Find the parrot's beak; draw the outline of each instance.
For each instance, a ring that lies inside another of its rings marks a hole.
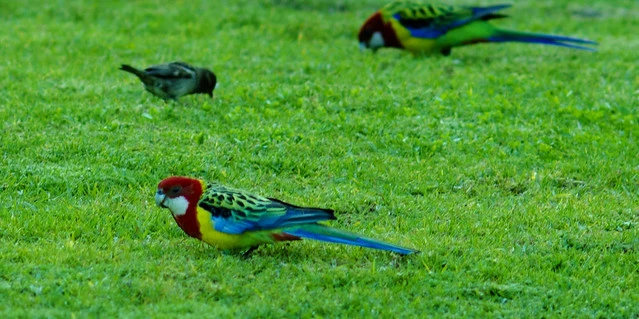
[[[166,199],[166,195],[161,191],[163,190],[159,190],[156,192],[155,199],[156,205],[163,208],[169,208],[163,204]]]
[[[363,52],[367,49],[367,46],[365,42],[360,42],[359,45],[360,51]]]

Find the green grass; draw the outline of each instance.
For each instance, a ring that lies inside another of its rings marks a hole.
[[[639,315],[639,132],[638,5],[636,1],[519,1],[506,12],[513,17],[495,22],[507,28],[582,37],[601,42],[597,53],[526,44],[484,45],[455,49],[451,57],[416,58],[400,51],[384,50],[375,55],[358,51],[355,35],[360,25],[384,1],[193,1],[31,2],[30,6],[11,0],[1,2],[0,119],[2,124],[0,186],[0,318],[169,317],[351,318],[356,317],[635,317]],[[185,236],[167,212],[154,206],[153,195],[158,181],[175,174],[199,177],[299,204],[335,208],[339,219],[335,226],[423,251],[405,258],[384,252],[306,241],[260,248],[249,260],[224,254]],[[179,59],[214,69],[220,81],[214,101],[202,95],[182,98],[179,103],[166,103],[148,94],[134,77],[117,69],[122,62],[140,67]]]

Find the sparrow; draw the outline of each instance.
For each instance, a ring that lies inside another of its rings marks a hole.
[[[169,99],[177,100],[181,96],[200,93],[207,94],[212,98],[217,82],[216,76],[210,69],[195,67],[187,63],[177,61],[169,63],[151,66],[143,70],[138,69],[126,64],[121,65],[120,70],[126,71],[135,75],[143,82],[145,89],[154,95],[166,100]]]

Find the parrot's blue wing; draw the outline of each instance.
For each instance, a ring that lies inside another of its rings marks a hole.
[[[409,31],[412,36],[417,38],[432,39],[438,38],[449,31],[477,20],[485,20],[503,17],[505,15],[495,14],[494,12],[510,7],[510,4],[497,5],[486,7],[458,7],[442,5],[409,3],[404,3],[402,7],[394,7],[386,8],[386,10],[395,10],[390,15]]]
[[[203,209],[211,213],[215,230],[230,234],[239,234],[249,231],[276,229],[296,225],[316,222],[335,218],[332,210],[316,208],[306,208],[293,205],[274,199],[249,194],[243,191],[230,189],[216,184],[208,185],[206,192],[198,204]]]

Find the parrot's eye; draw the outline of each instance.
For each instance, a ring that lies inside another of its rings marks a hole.
[[[173,195],[176,195],[180,193],[181,189],[181,187],[179,186],[175,186],[170,189],[170,193]]]

